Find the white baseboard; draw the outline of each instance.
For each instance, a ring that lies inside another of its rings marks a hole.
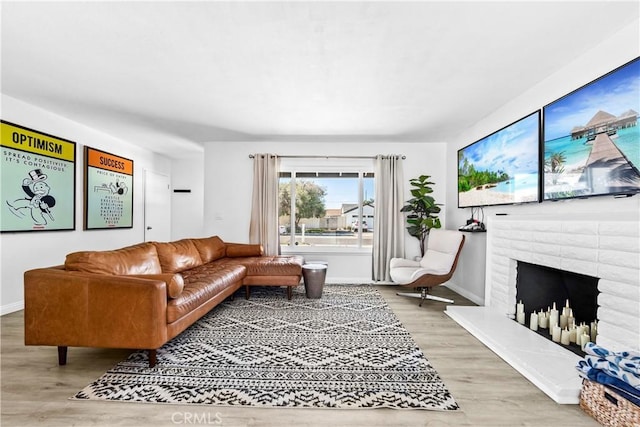
[[[373,280],[369,277],[365,278],[357,278],[331,277],[327,277],[325,281],[326,284],[374,284]]]
[[[480,297],[472,293],[450,281],[446,283],[445,282],[444,286],[452,290],[465,298],[469,299],[471,301],[480,306],[484,306],[484,297]]]
[[[24,308],[24,301],[20,301],[18,302],[0,306],[0,316],[1,316],[18,311],[23,310]]]

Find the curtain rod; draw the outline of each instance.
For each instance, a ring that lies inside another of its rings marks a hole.
[[[374,159],[378,156],[333,156],[311,155],[278,155],[278,157],[283,158],[323,158],[330,159],[328,158],[349,159]],[[249,154],[249,158],[253,158],[256,156],[253,154]],[[406,156],[402,155],[401,158],[406,160]]]

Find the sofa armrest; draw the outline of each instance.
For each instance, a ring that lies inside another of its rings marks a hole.
[[[226,255],[228,257],[240,257],[261,256],[265,253],[261,244],[252,244],[230,243],[225,243]]]
[[[162,274],[154,274],[132,275],[128,275],[123,277],[133,277],[141,279],[150,280],[159,280],[165,282],[166,284],[167,297],[174,299],[178,297],[182,292],[184,288],[184,280],[181,274],[175,273],[164,273]]]
[[[166,325],[167,297],[166,283],[161,280],[153,280],[124,276],[115,276],[69,271],[59,268],[45,268],[24,272],[25,309],[24,313],[25,345],[79,346],[90,347],[144,349],[158,348],[167,341]]]

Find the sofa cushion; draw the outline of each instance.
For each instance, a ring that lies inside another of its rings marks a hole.
[[[192,238],[191,240],[194,244],[200,256],[203,263],[208,263],[216,260],[221,258],[225,256],[225,243],[217,236],[214,236],[206,238]]]
[[[247,276],[301,276],[302,272],[302,266],[304,263],[304,257],[297,255],[290,256],[275,256],[231,257],[218,261],[220,263],[224,265],[244,265],[247,270]]]
[[[226,257],[244,257],[261,256],[263,253],[263,247],[259,244],[250,244],[226,243]]]
[[[100,274],[115,275],[152,274],[161,274],[162,270],[156,248],[152,243],[147,242],[115,250],[103,251],[88,251],[76,252],[68,254],[65,260],[65,269],[69,270]]]
[[[169,300],[167,304],[167,322],[170,323],[174,322],[198,308],[227,289],[231,287],[239,288],[246,273],[246,268],[241,265],[225,265],[214,263],[208,263],[186,271],[183,273],[185,286],[183,291],[178,298]]]
[[[154,242],[163,273],[177,273],[199,266],[203,263],[195,246],[191,239],[184,239],[172,242]]]

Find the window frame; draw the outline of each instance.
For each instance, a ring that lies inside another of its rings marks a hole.
[[[369,174],[373,177],[375,186],[375,158],[343,158],[321,157],[291,157],[281,159],[279,171],[283,173],[291,173],[291,212],[295,212],[295,177],[297,173],[313,172],[324,173],[358,172],[358,217],[361,224],[363,219],[364,184],[365,174]],[[295,239],[291,238],[288,245],[280,244],[282,254],[295,253],[324,254],[351,253],[363,253],[368,254],[372,253],[372,246],[362,246],[362,232],[361,227],[358,232],[357,246],[295,246]],[[291,215],[289,227],[294,230],[294,215]]]

